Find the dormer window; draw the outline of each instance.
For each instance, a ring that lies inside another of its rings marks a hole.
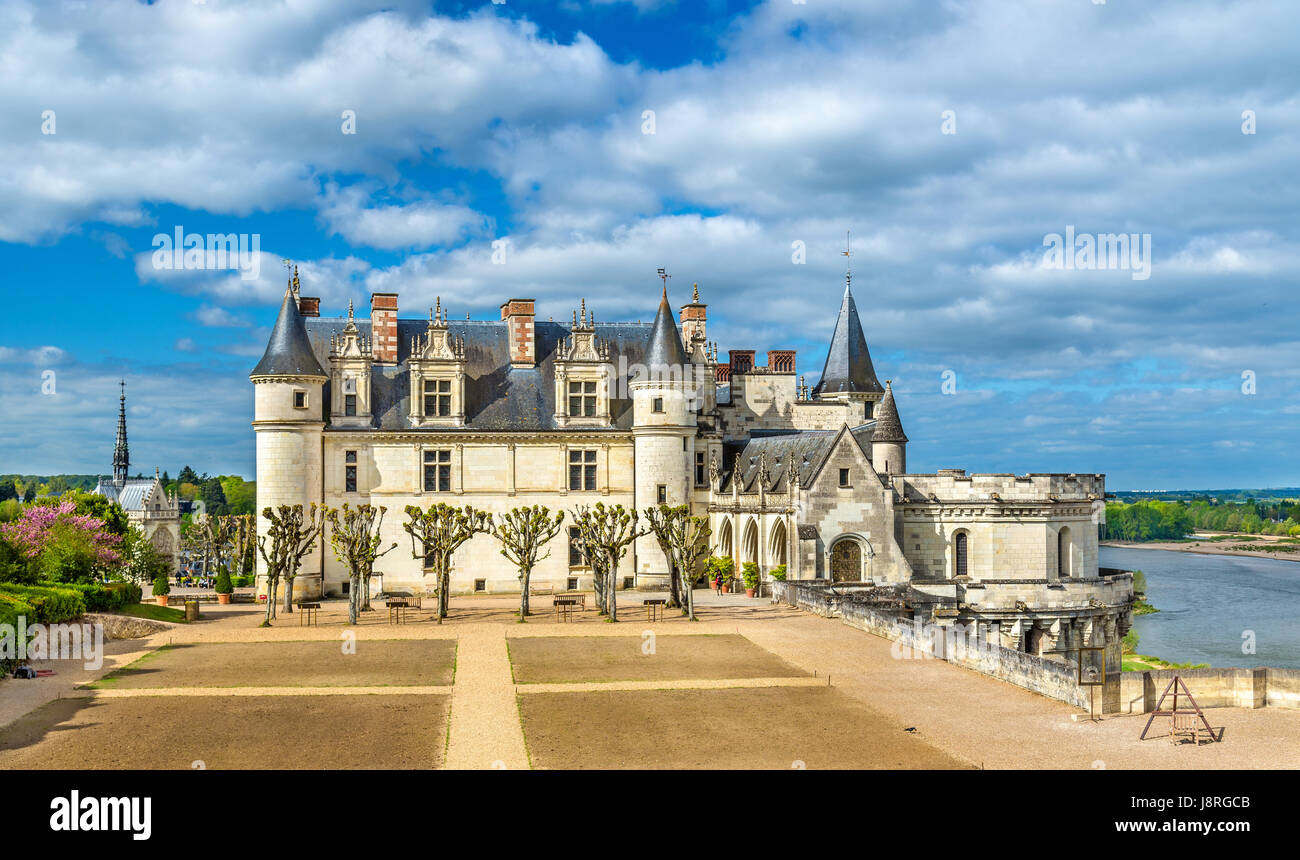
[[[412,339],[410,364],[410,403],[409,418],[415,427],[463,427],[465,422],[465,394],[466,362],[463,337],[452,333],[439,299],[436,309],[431,309],[429,324],[425,334]]]
[[[597,383],[593,381],[578,381],[569,383],[568,416],[573,417],[592,417],[596,416],[597,400]]]
[[[452,413],[452,384],[450,379],[427,379],[423,381],[424,417],[449,417]]]

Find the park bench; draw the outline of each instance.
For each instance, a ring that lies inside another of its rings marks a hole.
[[[586,608],[586,597],[585,593],[565,593],[558,596],[563,599],[575,601],[576,604],[584,613]]]
[[[657,598],[653,599],[647,599],[643,600],[643,606],[646,608],[648,620],[654,621],[658,617],[662,617],[663,611],[667,601],[663,598]]]
[[[553,584],[547,583],[549,584],[530,585],[529,590],[530,595],[554,595],[555,589]]]
[[[299,620],[300,626],[306,625],[311,626],[316,625],[318,621],[318,614],[320,607],[320,603],[313,601],[302,601],[297,603],[299,611]]]
[[[405,614],[409,607],[409,601],[405,598],[393,598],[386,601],[389,612],[389,623],[402,624],[405,618]]]

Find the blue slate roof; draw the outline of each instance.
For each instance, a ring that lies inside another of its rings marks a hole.
[[[467,429],[507,431],[542,431],[555,429],[554,359],[558,342],[571,334],[571,324],[548,321],[534,321],[537,364],[534,368],[511,368],[506,321],[448,320],[449,334],[463,338],[466,358],[465,419]],[[373,427],[393,431],[409,430],[410,388],[409,362],[412,338],[425,333],[429,324],[423,319],[398,319],[398,360],[395,366],[374,366],[371,380]],[[643,362],[653,326],[647,323],[595,323],[596,337],[608,344],[611,364],[628,369]],[[328,367],[330,336],[342,333],[347,318],[312,318],[304,320],[314,357],[324,367]],[[611,400],[612,431],[630,429],[633,418],[630,398]],[[358,317],[355,322],[361,336],[370,336],[371,321]],[[325,410],[330,409],[331,385],[325,384]],[[626,386],[615,384],[613,393],[627,392]],[[584,432],[598,431],[602,428],[583,428]]]

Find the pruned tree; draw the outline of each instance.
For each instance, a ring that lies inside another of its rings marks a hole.
[[[438,619],[440,625],[446,616],[449,606],[450,571],[452,556],[461,545],[478,533],[490,532],[493,524],[492,515],[468,505],[459,508],[439,502],[431,505],[427,511],[412,504],[404,508],[409,520],[402,526],[412,539],[412,557],[425,561],[425,566],[432,569],[437,581]]]
[[[231,573],[232,577],[242,575],[249,560],[249,556],[255,547],[256,537],[256,525],[255,518],[250,513],[241,515],[232,515],[226,518],[233,521],[233,530],[231,542],[233,552]]]
[[[647,524],[673,568],[675,577],[680,573],[683,612],[694,621],[693,585],[700,562],[709,552],[708,538],[712,535],[707,516],[692,516],[688,505],[673,506],[662,505],[645,509],[644,513]]]
[[[268,626],[276,616],[275,598],[277,585],[281,579],[285,580],[285,613],[292,613],[293,582],[298,574],[302,561],[312,550],[323,532],[325,520],[331,509],[313,503],[307,512],[301,504],[264,508],[261,516],[270,522],[265,534],[258,538],[258,549],[266,564],[267,586],[267,614],[262,626]]]
[[[188,530],[186,538],[192,552],[196,552],[200,555],[203,574],[206,575],[211,568],[215,573],[225,568],[227,559],[232,552],[234,535],[236,525],[230,517],[205,515],[193,519]]]
[[[501,516],[500,520],[491,524],[490,533],[502,543],[501,555],[507,558],[517,569],[521,585],[520,622],[524,622],[529,614],[529,587],[531,574],[536,564],[551,555],[548,548],[543,556],[539,554],[543,547],[557,536],[561,530],[565,512],[559,511],[553,516],[546,506],[535,505],[514,508]]]
[[[331,544],[338,560],[348,568],[350,581],[349,623],[355,625],[363,608],[368,608],[369,581],[376,560],[397,547],[396,541],[381,552],[379,548],[382,542],[382,524],[387,508],[362,504],[355,508],[345,503],[341,510],[329,510],[327,517],[331,526],[330,533]]]
[[[598,503],[593,507],[580,506],[573,514],[573,522],[579,528],[582,543],[593,564],[593,570],[604,582],[604,605],[601,610],[607,613],[611,622],[617,622],[616,578],[618,567],[628,548],[636,539],[650,533],[648,529],[638,529],[638,513],[633,509],[626,509],[621,504],[610,506]],[[598,572],[596,559],[601,559]]]

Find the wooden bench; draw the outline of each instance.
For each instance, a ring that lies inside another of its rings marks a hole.
[[[580,605],[580,601],[576,597],[557,597],[553,598],[553,608],[557,621],[572,621],[572,613],[576,607]]]
[[[585,612],[586,606],[586,593],[566,593],[558,596],[563,599],[576,601],[576,605],[580,607],[581,611]]]
[[[529,589],[530,595],[548,595],[553,596],[555,592],[554,584],[534,585],[530,584]]]
[[[1171,743],[1177,744],[1180,737],[1190,737],[1195,745],[1199,746],[1199,732],[1201,725],[1201,715],[1195,712],[1174,712],[1172,715],[1170,735]]]
[[[318,614],[320,607],[320,602],[299,602],[297,606],[299,610],[299,620],[300,626],[306,625],[311,626],[316,625],[318,621]]]
[[[409,607],[408,599],[403,598],[395,598],[386,600],[386,604],[389,611],[389,623],[402,624],[405,618],[405,614]]]
[[[662,617],[664,607],[666,606],[667,600],[663,598],[647,599],[643,600],[643,606],[646,608],[648,620],[654,621],[658,617]]]

